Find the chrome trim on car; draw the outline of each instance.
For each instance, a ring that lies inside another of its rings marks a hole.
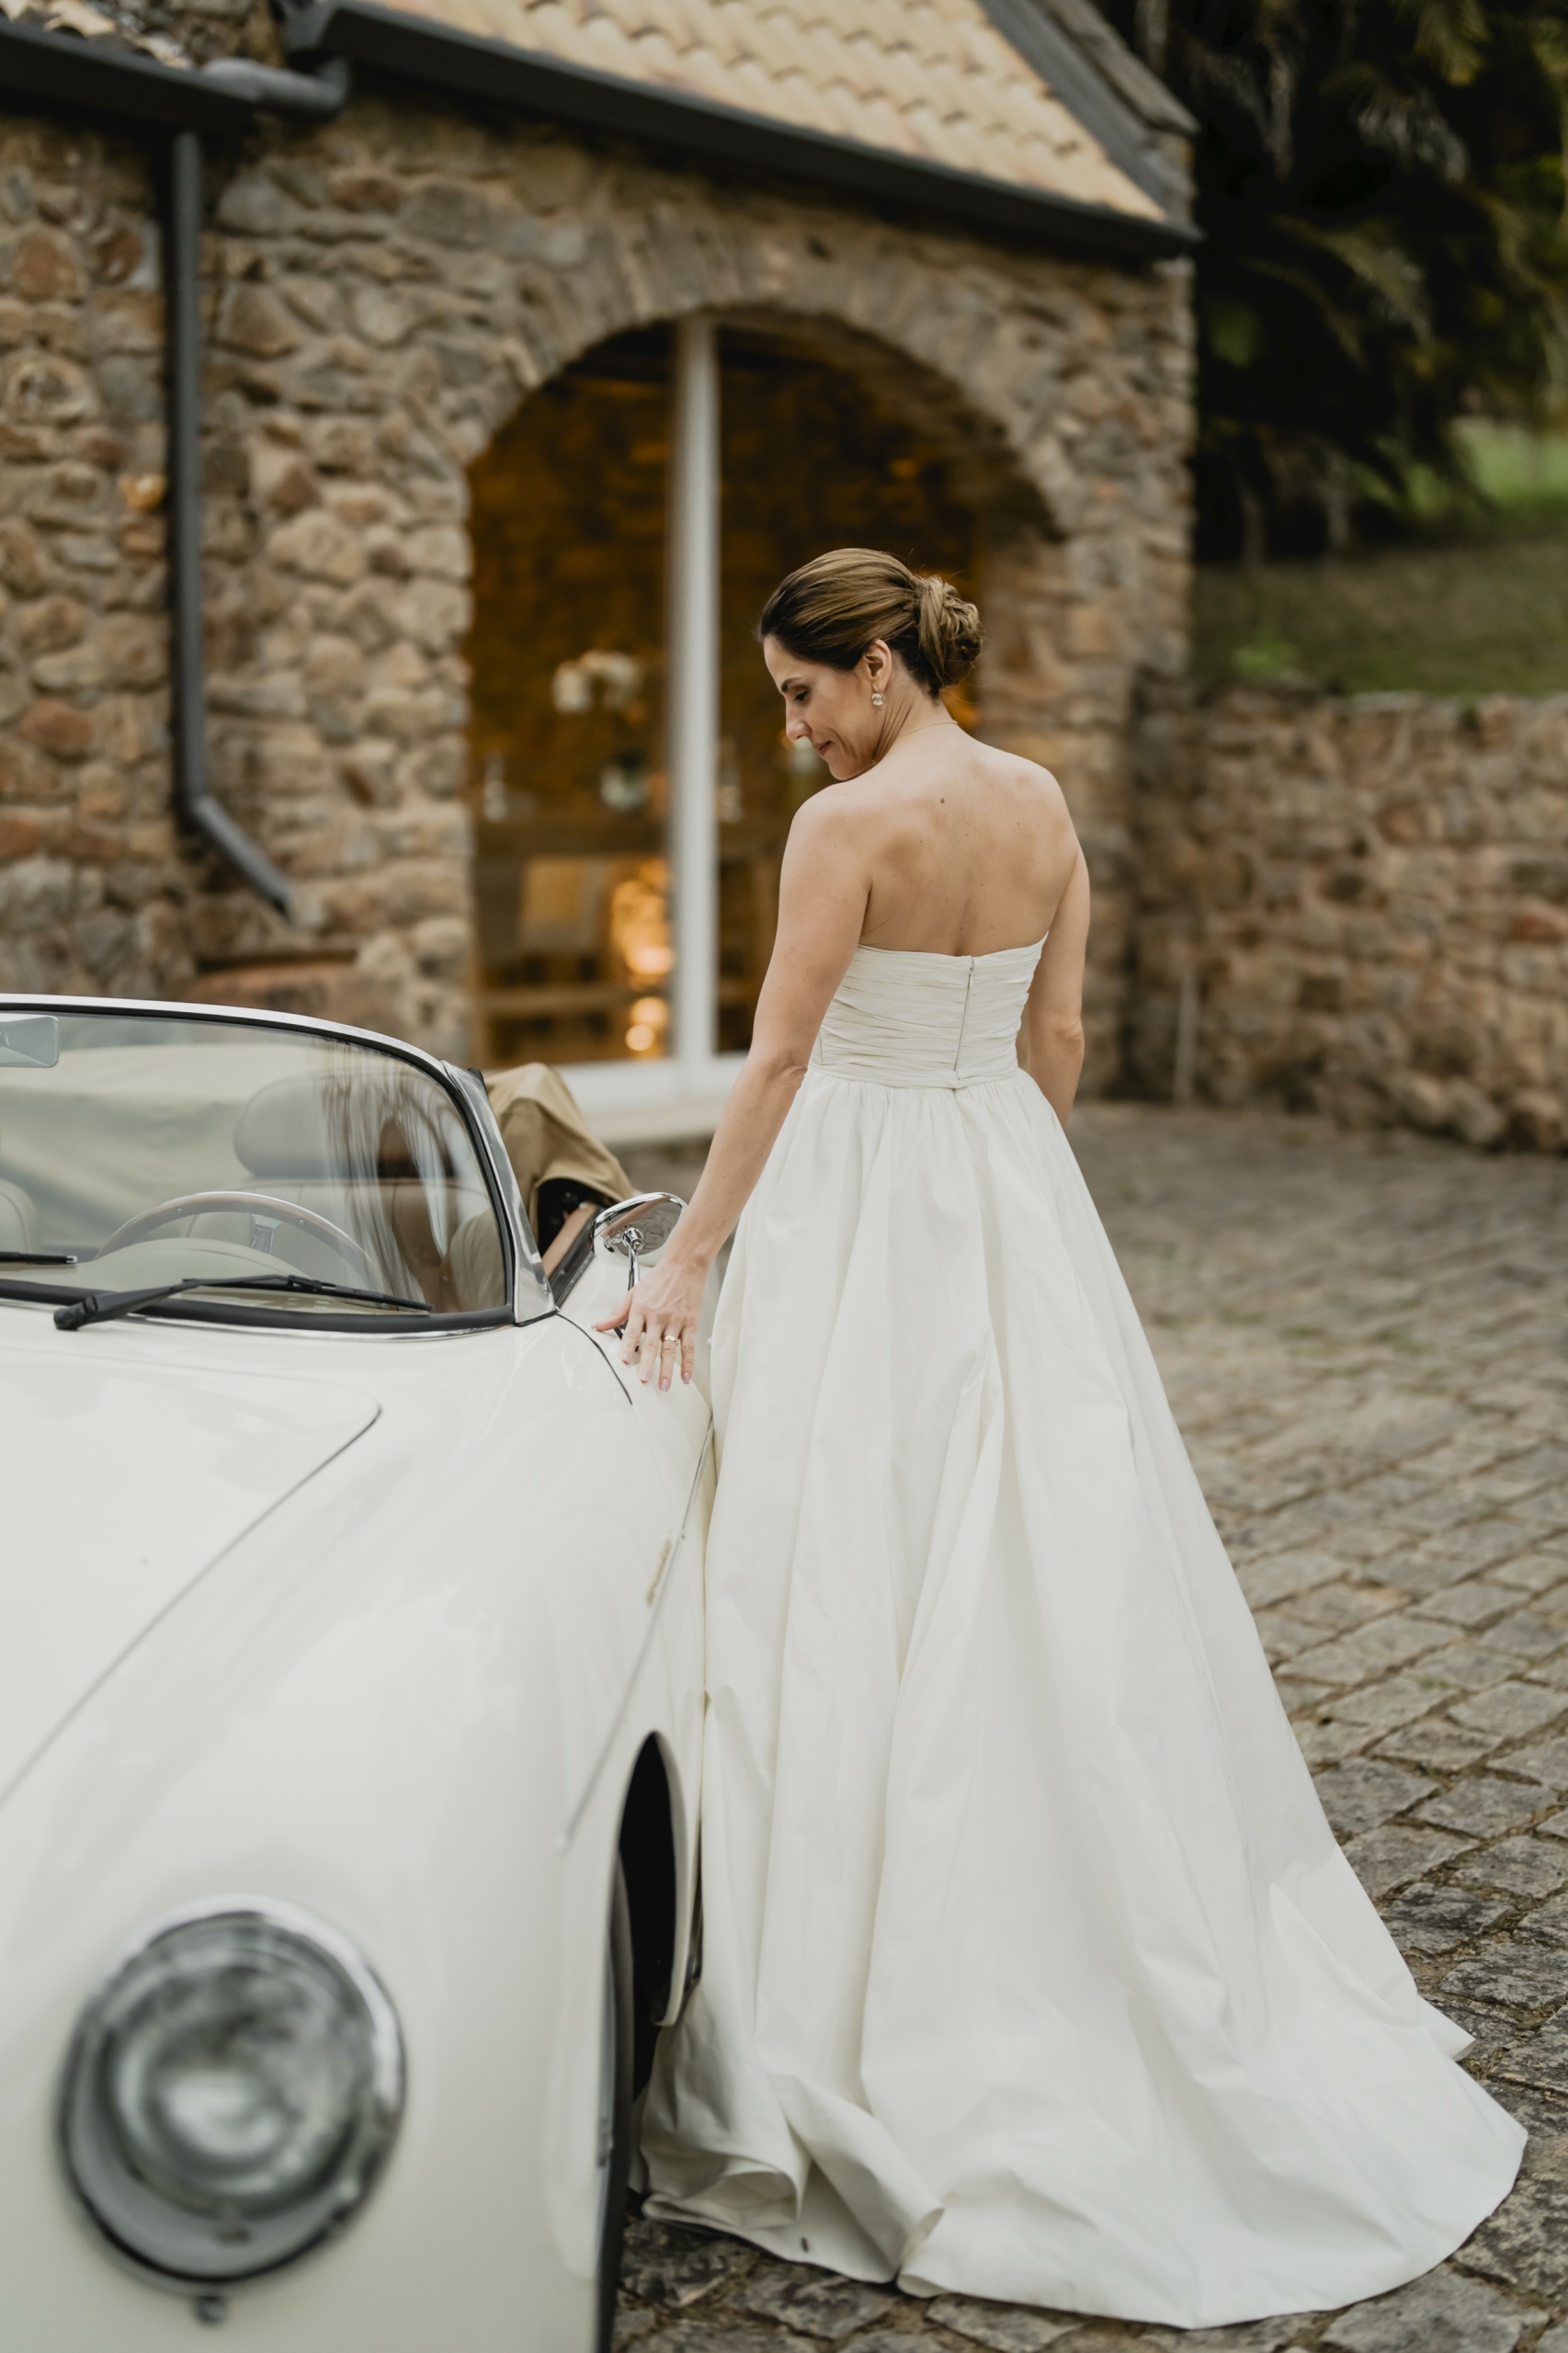
[[[630,1290],[639,1279],[641,1259],[664,1247],[687,1204],[670,1193],[642,1193],[606,1206],[584,1224],[548,1278],[555,1306],[562,1306],[595,1256],[598,1246],[628,1259]]]
[[[626,1257],[629,1269],[628,1290],[639,1281],[641,1257],[655,1254],[668,1241],[687,1206],[681,1199],[667,1192],[647,1192],[632,1196],[600,1211],[593,1222],[594,1239],[608,1252]]]
[[[524,1324],[553,1311],[557,1302],[528,1221],[519,1188],[480,1073],[453,1064],[443,1066],[470,1105],[477,1135],[482,1142],[493,1182],[505,1205],[514,1250],[510,1292],[514,1322]]]

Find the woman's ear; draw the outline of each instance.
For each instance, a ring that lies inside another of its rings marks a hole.
[[[862,658],[869,686],[873,690],[885,691],[890,679],[892,663],[891,650],[884,641],[876,640],[866,651]]]

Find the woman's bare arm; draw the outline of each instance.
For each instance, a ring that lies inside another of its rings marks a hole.
[[[1080,851],[1060,902],[1029,991],[1019,1045],[1019,1059],[1065,1127],[1074,1102],[1084,1062],[1085,1040],[1082,1021],[1083,978],[1090,917],[1090,890],[1086,866]]]
[[[613,1330],[625,1315],[622,1361],[638,1360],[641,1378],[669,1388],[677,1354],[684,1381],[691,1380],[707,1274],[759,1176],[802,1079],[822,1019],[853,955],[864,920],[870,881],[853,813],[825,793],[806,803],[794,819],[781,868],[778,937],[757,1005],[752,1046],[721,1118],[701,1178],[660,1263],[596,1329]]]

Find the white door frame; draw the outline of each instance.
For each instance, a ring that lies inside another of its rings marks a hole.
[[[666,760],[676,959],[671,1003],[675,1051],[666,1058],[644,1062],[604,1061],[569,1065],[563,1074],[607,1140],[628,1142],[710,1131],[744,1056],[717,1052],[718,826],[716,793],[720,702],[720,368],[718,326],[711,315],[697,314],[676,323],[668,492],[666,627]]]

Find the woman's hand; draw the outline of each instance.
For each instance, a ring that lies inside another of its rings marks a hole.
[[[657,1375],[659,1389],[669,1391],[677,1360],[684,1383],[693,1379],[698,1332],[703,1305],[708,1266],[699,1259],[677,1254],[673,1241],[661,1265],[642,1275],[619,1308],[593,1327],[598,1332],[614,1331],[624,1322],[620,1359],[626,1364],[637,1363],[638,1376],[645,1384]]]

